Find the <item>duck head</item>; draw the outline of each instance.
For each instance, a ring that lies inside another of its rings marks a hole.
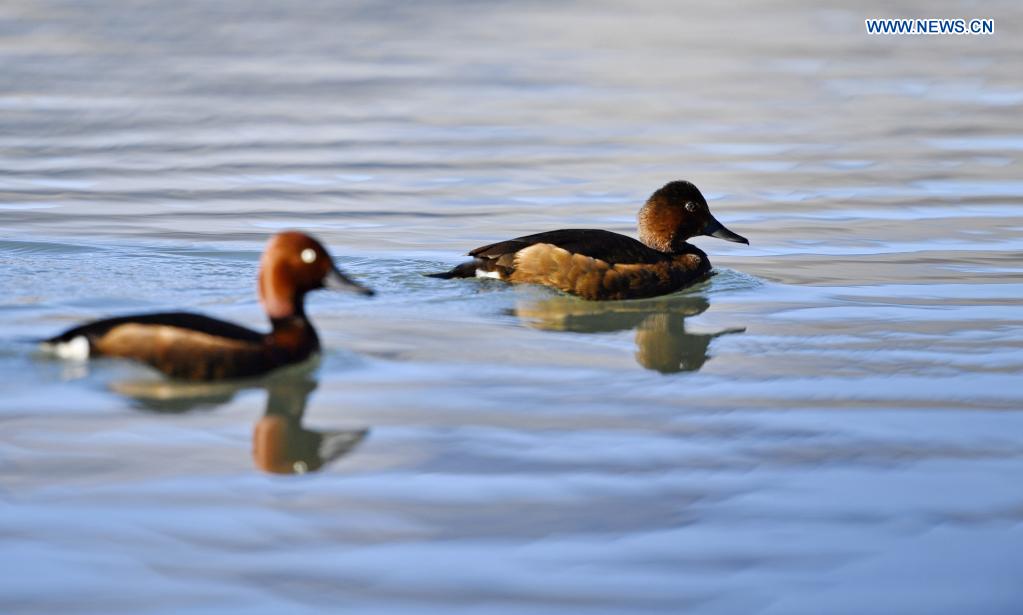
[[[638,217],[639,237],[641,241],[650,247],[668,253],[679,251],[688,239],[700,235],[706,235],[734,242],[749,244],[748,240],[724,227],[710,212],[705,199],[695,185],[687,181],[672,181],[653,193],[641,210]]]
[[[344,275],[334,264],[330,256],[320,243],[308,235],[297,232],[281,232],[271,238],[262,256],[259,277],[259,290],[261,301],[271,319],[275,321],[296,316],[304,316],[304,297],[307,292],[323,288],[349,291],[365,295],[374,295],[373,291]]]

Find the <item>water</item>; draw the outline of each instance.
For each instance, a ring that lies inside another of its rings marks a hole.
[[[994,37],[868,37],[862,21],[887,11],[812,7],[788,1],[706,9],[666,3],[445,3],[405,7],[333,2],[7,2],[0,9],[0,529],[3,547],[0,608],[4,613],[393,613],[1018,613],[1023,606],[1023,310],[1022,40],[1010,31],[1023,15],[1018,3],[913,3],[906,16],[993,17]],[[243,386],[181,386],[119,362],[69,363],[38,357],[27,341],[101,315],[184,308],[257,326],[265,321],[255,296],[256,260],[269,233],[301,228],[322,238],[345,270],[380,291],[374,299],[320,293],[308,307],[327,349],[319,364]],[[698,238],[720,273],[709,282],[674,296],[614,304],[587,304],[540,288],[422,278],[479,244],[530,232],[578,225],[634,233],[634,214],[650,191],[682,177],[702,187],[720,221],[752,241],[751,247]]]

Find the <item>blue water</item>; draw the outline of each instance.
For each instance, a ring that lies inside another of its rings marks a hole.
[[[1017,4],[918,3],[901,8],[909,15],[995,18],[994,37],[870,37],[862,21],[881,14],[792,2],[699,8],[667,3],[438,3],[404,6],[332,2],[43,2],[0,6],[0,545],[0,611],[7,613],[765,613],[1014,614],[1023,610],[1023,211],[1020,40],[1010,30],[1023,16]],[[374,299],[318,293],[307,306],[326,346],[320,362],[264,380],[215,386],[172,383],[143,368],[115,361],[71,362],[40,356],[31,342],[84,320],[131,312],[186,309],[265,328],[254,286],[259,255],[269,235],[289,227],[322,238],[344,270],[379,291]],[[423,278],[485,242],[558,227],[599,227],[634,234],[637,207],[660,184],[683,177],[701,186],[719,220],[752,241],[747,246],[700,238],[719,275],[681,294],[641,301],[594,305],[539,288]],[[289,454],[269,464],[263,438],[282,433],[293,439]]]

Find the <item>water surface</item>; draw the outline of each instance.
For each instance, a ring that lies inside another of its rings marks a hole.
[[[1010,30],[1023,16],[1016,3],[928,3],[906,5],[907,16],[993,17],[994,37],[868,37],[862,22],[889,10],[816,8],[789,1],[697,9],[670,3],[459,3],[384,8],[372,3],[173,2],[83,3],[46,0],[0,6],[0,524],[4,557],[0,610],[12,613],[391,613],[1017,613],[1023,604],[1023,207],[1022,40]],[[342,267],[380,292],[373,300],[321,293],[308,306],[327,349],[318,365],[235,386],[173,386],[145,369],[108,360],[79,365],[38,357],[27,342],[85,319],[141,311],[189,309],[258,326],[265,321],[254,292],[257,260],[268,235],[284,227],[310,230],[328,244]],[[538,288],[424,278],[479,244],[540,230],[582,226],[634,233],[635,211],[655,187],[683,177],[702,187],[719,219],[752,242],[751,247],[699,238],[719,272],[711,281],[670,297],[613,304],[586,303]]]

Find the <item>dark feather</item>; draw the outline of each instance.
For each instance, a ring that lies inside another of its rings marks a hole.
[[[475,277],[477,265],[473,260],[459,265],[448,271],[427,274],[423,274],[427,277],[442,279],[465,278]]]
[[[571,253],[583,255],[610,263],[635,264],[654,264],[670,259],[668,255],[652,249],[637,240],[627,236],[603,230],[593,229],[562,229],[553,231],[529,235],[484,246],[472,250],[468,255],[481,259],[498,259],[503,256],[513,254],[535,244],[552,244]]]
[[[50,343],[65,342],[79,336],[90,338],[100,337],[115,327],[125,324],[160,325],[176,327],[243,342],[262,342],[266,335],[244,327],[198,314],[183,312],[173,312],[125,316],[94,321],[68,330],[46,341]]]

